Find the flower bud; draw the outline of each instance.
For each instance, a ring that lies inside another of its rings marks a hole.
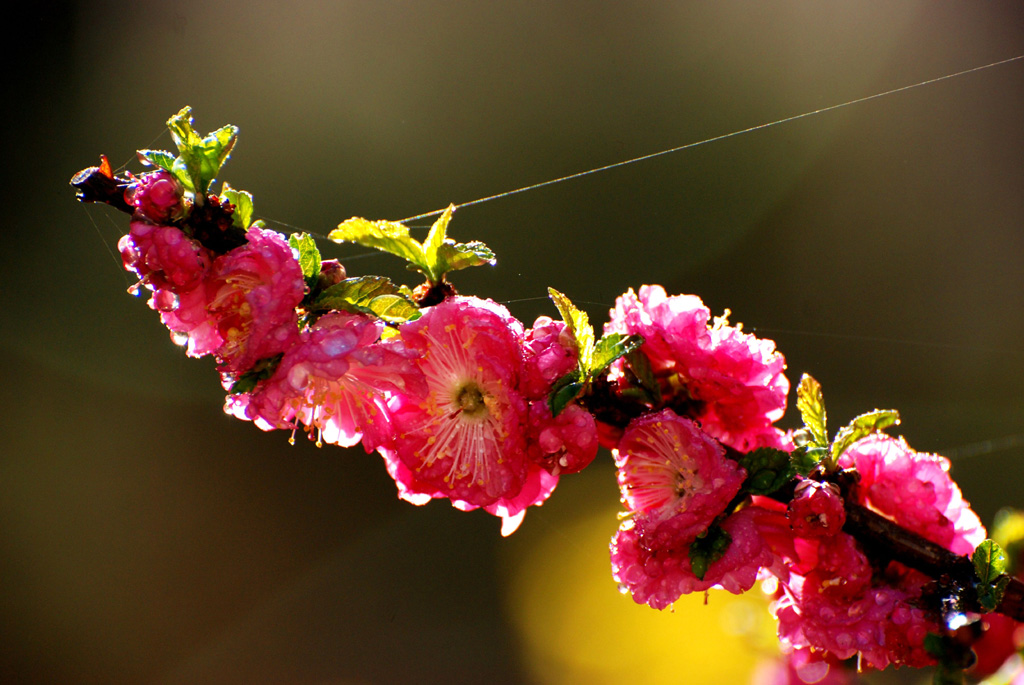
[[[845,513],[843,501],[837,486],[830,483],[822,483],[811,480],[802,480],[796,487],[793,499],[789,505],[788,517],[791,527],[798,536],[811,538],[830,536],[840,531],[845,522]]]
[[[180,218],[183,206],[182,201],[183,190],[181,185],[173,175],[166,171],[160,171],[142,175],[125,192],[125,199],[128,204],[136,208],[136,212],[155,224],[166,224]]]

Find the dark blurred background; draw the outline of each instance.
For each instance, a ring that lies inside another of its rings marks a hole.
[[[618,595],[608,570],[606,541],[616,527],[617,493],[608,454],[581,476],[565,478],[549,504],[530,511],[518,534],[501,540],[497,519],[435,502],[421,509],[399,501],[379,459],[358,449],[316,448],[226,417],[212,361],[186,359],[145,304],[130,297],[114,246],[128,225],[122,214],[76,203],[67,179],[103,154],[137,172],[136,148],[173,148],[162,122],[190,104],[200,132],[237,123],[241,139],[220,180],[254,193],[257,213],[279,230],[325,233],[348,216],[397,219],[841,103],[1024,53],[1024,10],[1019,2],[732,1],[710,3],[300,2],[47,3],[8,26],[3,249],[0,253],[0,439],[0,681],[7,683],[378,683],[739,682],[772,644],[763,640],[763,607],[742,610],[714,594],[710,606],[659,614]],[[659,158],[462,209],[449,229],[458,240],[484,240],[498,255],[498,267],[454,276],[462,292],[499,299],[524,321],[555,311],[543,295],[550,284],[585,306],[599,325],[618,293],[648,282],[699,295],[714,310],[779,343],[794,383],[805,370],[822,381],[833,427],[875,406],[902,410],[901,431],[915,448],[954,456],[954,474],[986,523],[1001,505],[1024,506],[1024,360],[1019,343],[1024,332],[1024,62],[1015,62]],[[324,254],[345,259],[351,274],[407,275],[389,258],[323,242]]]

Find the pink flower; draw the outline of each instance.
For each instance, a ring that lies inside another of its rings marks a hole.
[[[672,410],[666,409],[654,414],[645,415],[631,422],[614,453],[622,500],[628,510],[658,520],[676,517],[675,525],[684,537],[694,537],[706,528],[738,491],[745,477],[745,472],[736,462],[725,457],[723,448],[691,420],[677,416]]]
[[[979,519],[962,497],[960,489],[948,474],[950,463],[943,456],[914,452],[902,438],[896,438],[883,434],[874,434],[857,442],[843,453],[839,464],[845,468],[855,467],[860,477],[856,492],[860,501],[904,527],[958,554],[968,555],[986,538],[986,532]]]
[[[172,295],[193,289],[207,273],[213,258],[211,253],[196,241],[187,237],[180,229],[170,226],[158,226],[142,221],[131,221],[129,232],[119,240],[118,246],[125,269],[134,272],[142,279],[142,283],[154,291],[167,291]],[[166,308],[152,305],[156,309]]]
[[[137,214],[156,224],[164,224],[179,218],[183,210],[183,188],[174,176],[168,172],[163,170],[144,174],[125,191],[125,201],[136,209]]]
[[[641,517],[625,521],[613,538],[611,545],[613,576],[623,592],[629,592],[637,603],[646,604],[656,609],[665,609],[684,594],[720,587],[737,595],[748,590],[755,584],[760,569],[772,561],[771,549],[760,539],[756,525],[757,511],[750,507],[731,514],[721,522],[721,528],[731,539],[723,555],[709,564],[702,578],[698,578],[692,568],[689,549],[695,538],[680,534],[673,519],[656,523]]]
[[[772,425],[785,411],[789,382],[784,375],[785,361],[772,342],[749,335],[719,319],[709,326],[710,312],[697,297],[683,295],[668,297],[660,286],[642,286],[638,295],[631,290],[617,300],[604,331],[642,335],[645,341],[641,348],[660,383],[665,404],[700,421],[704,430],[731,447],[744,452],[763,446],[775,446],[786,443],[785,435]],[[616,370],[621,372],[623,362],[617,362]]]
[[[530,399],[543,399],[550,393],[552,385],[558,380],[577,368],[578,352],[574,338],[563,321],[554,321],[548,317],[543,316],[536,319],[532,328],[525,332],[523,348],[524,356],[524,370],[521,386],[522,393]]]
[[[380,449],[403,498],[420,505],[431,498],[449,498],[459,509],[481,508],[511,521],[518,521],[527,506],[541,503],[552,491],[558,480],[528,458],[526,445],[527,403],[517,389],[522,371],[522,326],[501,305],[475,298],[454,297],[425,310],[421,318],[401,326],[401,343],[416,360],[429,392],[421,397],[405,392],[394,392],[388,404],[395,430],[394,441]]]
[[[386,409],[386,391],[401,391],[422,395],[426,390],[422,376],[413,362],[392,345],[381,344],[379,340],[383,325],[380,321],[364,315],[334,312],[322,317],[287,351],[272,377],[248,397],[229,396],[225,410],[242,418],[254,420],[262,429],[295,428],[300,423],[315,432],[317,440],[348,447],[361,441],[368,452],[390,439],[390,422]]]
[[[599,446],[595,419],[591,414],[574,403],[565,407],[557,417],[553,417],[546,400],[538,400],[530,403],[529,413],[528,452],[530,459],[555,475],[559,475],[579,472],[591,463],[596,456]]]
[[[729,540],[720,557],[711,559],[701,578],[693,571],[690,546],[720,517],[740,488],[746,473],[737,463],[725,457],[723,447],[689,419],[680,417],[668,409],[631,421],[614,453],[622,499],[632,515],[620,528],[611,545],[613,576],[637,601],[662,610],[683,594],[719,586],[737,594],[752,587],[760,568],[773,560],[771,550],[761,539],[756,522],[760,512],[750,507],[729,515],[719,524]]]
[[[287,350],[298,338],[298,317],[296,308],[304,296],[305,284],[300,267],[290,247],[280,234],[252,227],[246,234],[248,242],[218,257],[200,287],[180,295],[178,305],[160,317],[172,332],[188,337],[188,355],[198,357],[212,353],[216,356],[222,373],[234,375],[247,371],[259,360],[275,356]]]

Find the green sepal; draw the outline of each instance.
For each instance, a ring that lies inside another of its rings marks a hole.
[[[790,453],[777,449],[768,447],[762,447],[754,450],[740,457],[739,464],[747,471],[747,477],[744,483],[744,489],[751,494],[768,495],[774,492],[791,480],[796,473]]]
[[[191,108],[186,106],[166,122],[179,153],[170,170],[182,183],[186,189],[196,194],[205,194],[210,184],[219,173],[220,169],[229,156],[237,140],[238,128],[232,125],[224,126],[202,138],[192,127]]]
[[[585,377],[592,366],[594,354],[595,340],[594,331],[586,312],[575,307],[568,297],[553,288],[548,288],[549,295],[562,317],[563,321],[572,333],[577,344],[578,360],[578,368]]]
[[[351,242],[393,254],[408,262],[410,268],[423,274],[431,284],[441,282],[448,272],[486,264],[495,264],[494,254],[482,242],[456,243],[446,237],[446,229],[455,208],[452,204],[434,223],[424,243],[412,238],[407,227],[401,223],[388,221],[371,221],[357,217],[345,221],[327,235],[333,242]]]
[[[553,385],[548,398],[549,407],[553,417],[558,415],[567,405],[582,393],[586,386],[582,379],[579,371],[575,370],[558,379]]]
[[[809,433],[813,445],[819,447],[825,447],[829,445],[826,422],[826,415],[820,383],[808,374],[804,374],[801,378],[797,391],[797,406],[802,418],[804,425]]]
[[[991,583],[980,585],[976,588],[979,603],[987,612],[991,612],[995,611],[1002,601],[1006,589],[1010,582],[1011,578],[1009,575],[1001,575]]]
[[[591,377],[597,376],[618,359],[639,348],[643,342],[643,338],[638,335],[626,335],[619,333],[609,333],[595,343],[588,372]]]
[[[137,153],[138,159],[144,164],[154,166],[169,172],[171,172],[173,168],[175,157],[172,153],[162,150],[139,150]]]
[[[321,256],[315,241],[313,237],[306,233],[294,233],[289,236],[288,242],[291,247],[298,252],[298,261],[304,277],[309,286],[313,286],[321,271]]]
[[[841,455],[851,446],[859,440],[875,432],[881,431],[891,426],[899,424],[900,419],[897,410],[876,410],[855,417],[849,424],[838,431],[831,447],[829,469],[834,469]]]
[[[230,203],[235,207],[232,217],[232,222],[234,226],[247,232],[251,225],[254,208],[252,195],[245,191],[235,189],[226,183],[224,183],[222,188],[221,195],[222,201],[226,201]]]
[[[230,388],[229,394],[240,394],[252,392],[260,381],[268,379],[272,377],[284,355],[283,353],[275,356],[258,360],[250,370],[240,375]]]
[[[698,579],[703,580],[709,566],[723,556],[731,543],[731,536],[717,524],[713,524],[690,545],[688,552],[692,571]]]

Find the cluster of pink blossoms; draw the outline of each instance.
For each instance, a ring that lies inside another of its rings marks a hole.
[[[171,167],[134,178],[117,201],[101,199],[115,180],[105,161],[98,189],[85,188],[85,201],[107,201],[133,214],[128,234],[118,243],[124,264],[151,293],[149,304],[191,357],[213,355],[228,395],[224,411],[267,430],[304,430],[316,441],[379,452],[401,498],[418,505],[439,497],[463,510],[482,509],[501,518],[503,535],[515,531],[529,506],[542,504],[563,476],[589,466],[601,443],[613,451],[625,517],[611,544],[612,576],[636,602],[663,610],[684,594],[718,588],[741,594],[761,579],[774,595],[773,608],[786,661],[775,682],[847,682],[845,671],[832,667],[855,656],[862,667],[935,664],[935,651],[926,649],[927,635],[951,635],[950,614],[938,605],[934,578],[864,547],[846,525],[848,511],[868,511],[960,556],[972,554],[986,532],[948,474],[948,460],[912,451],[903,441],[872,429],[848,446],[829,467],[796,468],[795,436],[774,425],[785,413],[789,388],[784,359],[771,341],[759,339],[711,313],[696,296],[670,296],[658,285],[619,296],[606,324],[600,363],[589,324],[555,300],[567,323],[540,316],[529,330],[500,304],[460,295],[432,271],[443,247],[451,264],[471,254],[473,246],[435,239],[402,246],[413,262],[441,296],[423,299],[407,319],[385,321],[354,302],[326,306],[316,297],[348,280],[340,263],[316,259],[312,274],[295,244],[259,225],[233,228],[235,206],[204,191],[211,180],[202,167],[183,184]],[[202,150],[206,164],[222,164],[231,147],[229,126],[190,149],[184,110],[168,124],[181,140],[179,162]],[[1018,623],[993,614],[998,654],[1004,655]],[[76,187],[91,181],[79,174]]]
[[[846,502],[835,484],[799,477],[788,505],[765,496],[743,496],[742,489],[748,474],[738,460],[758,446],[793,450],[791,437],[772,425],[784,412],[788,387],[783,360],[771,342],[754,338],[720,320],[709,323],[709,312],[695,296],[667,296],[659,286],[644,286],[637,296],[631,291],[618,300],[606,330],[643,335],[642,348],[661,390],[664,409],[633,419],[613,444],[622,501],[629,513],[610,544],[614,578],[636,601],[662,610],[684,594],[719,586],[735,594],[749,590],[760,577],[777,589],[773,607],[784,652],[789,654],[790,670],[805,682],[818,682],[827,676],[830,666],[857,655],[861,667],[883,668],[890,664],[920,666],[936,663],[923,646],[928,633],[942,633],[941,618],[921,597],[931,579],[895,561],[878,566],[851,535],[843,532]],[[859,481],[847,498],[958,554],[970,554],[985,537],[985,530],[949,476],[945,458],[913,452],[902,440],[874,432],[844,451],[839,466],[859,472]],[[628,382],[628,370],[620,360],[615,376],[621,384]]]
[[[422,316],[397,327],[397,335],[384,336],[385,323],[369,314],[334,311],[300,322],[300,309],[308,287],[294,251],[282,235],[255,227],[245,232],[246,243],[217,255],[177,227],[158,223],[181,214],[182,192],[167,171],[144,175],[127,193],[135,212],[130,231],[119,244],[125,265],[153,292],[149,302],[190,356],[214,355],[226,389],[246,374],[268,367],[250,391],[229,394],[224,410],[268,430],[305,428],[318,441],[349,447],[358,443],[381,454],[402,498],[419,505],[433,498],[446,498],[462,510],[481,508],[503,519],[504,534],[516,529],[528,506],[542,503],[554,489],[561,474],[576,472],[591,463],[599,447],[594,417],[574,402],[554,417],[547,402],[553,383],[577,366],[576,344],[563,323],[542,316],[529,331],[503,307],[487,300],[455,296],[422,310]],[[329,278],[340,281],[345,272],[335,266]]]

